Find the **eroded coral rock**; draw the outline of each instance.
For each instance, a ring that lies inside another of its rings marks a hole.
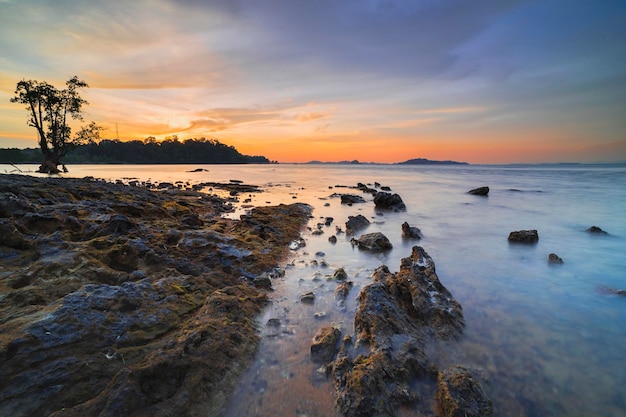
[[[493,415],[493,406],[491,401],[486,395],[478,381],[467,368],[459,366],[454,366],[439,372],[438,377],[438,385],[437,398],[439,406],[442,411],[442,417],[488,417]]]
[[[379,267],[373,274],[373,282],[362,289],[358,297],[358,307],[355,317],[356,342],[353,347],[352,338],[345,338],[337,358],[332,365],[332,377],[337,396],[337,409],[340,414],[348,417],[365,416],[394,416],[398,406],[417,403],[421,396],[418,381],[428,387],[436,377],[437,371],[432,359],[428,356],[426,346],[440,340],[454,339],[463,330],[464,322],[461,306],[441,283],[436,275],[434,262],[422,247],[414,246],[410,257],[403,258],[399,272],[392,274],[386,266]]]

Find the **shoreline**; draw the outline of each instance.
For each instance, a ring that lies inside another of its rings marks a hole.
[[[260,338],[254,321],[267,301],[266,291],[272,286],[263,273],[276,273],[276,266],[286,256],[289,242],[298,238],[310,215],[310,207],[298,204],[254,208],[238,221],[221,217],[232,209],[225,199],[191,190],[168,189],[159,191],[89,179],[51,178],[6,174],[0,176],[0,258],[4,264],[0,277],[0,353],[6,358],[0,368],[0,412],[13,416],[40,415],[69,416],[110,414],[121,415],[219,415],[239,376],[253,356]]]

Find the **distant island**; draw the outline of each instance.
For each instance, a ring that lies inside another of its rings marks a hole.
[[[417,158],[411,159],[406,161],[397,163],[397,165],[470,165],[466,162],[460,162],[448,160],[444,161],[431,160],[423,158]]]
[[[246,164],[250,163],[259,164],[272,163],[265,156],[250,156],[241,154],[235,147],[224,144],[214,139],[189,139],[182,141],[175,139],[168,139],[160,141],[150,137],[145,140],[121,141],[117,139],[111,140],[107,139],[94,143],[80,145],[71,150],[63,159],[63,163],[68,164]],[[42,159],[41,150],[36,148],[20,149],[13,148],[9,149],[0,149],[0,163],[16,164],[21,163],[41,163]]]

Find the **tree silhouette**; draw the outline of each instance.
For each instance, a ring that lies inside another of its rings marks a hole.
[[[59,173],[58,165],[62,165],[61,160],[69,150],[82,143],[95,142],[99,139],[99,133],[102,129],[93,122],[83,128],[72,138],[68,118],[83,120],[82,107],[89,103],[80,96],[80,90],[88,86],[86,82],[79,80],[76,75],[66,82],[66,89],[59,90],[46,82],[41,82],[34,80],[23,80],[18,82],[15,92],[16,96],[9,100],[14,103],[24,104],[29,112],[28,125],[33,127],[37,130],[39,138],[39,145],[44,157],[43,163],[39,168],[40,173]]]

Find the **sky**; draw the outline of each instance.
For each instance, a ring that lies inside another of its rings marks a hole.
[[[27,110],[10,100],[20,79],[45,81],[60,88],[74,75],[87,82],[85,118],[106,128],[102,137],[141,141],[148,137],[211,138],[235,147],[242,153],[287,162],[358,160],[362,162],[399,162],[414,158],[463,161],[471,163],[626,162],[626,0],[163,0],[0,0],[0,147],[37,148],[36,130],[26,124]]]

